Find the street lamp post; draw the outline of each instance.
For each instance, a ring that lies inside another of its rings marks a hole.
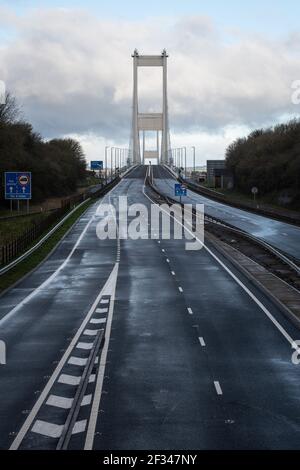
[[[117,175],[117,168],[119,168],[119,164],[120,150],[118,147],[116,150],[116,167],[115,171]]]
[[[185,170],[185,179],[187,176],[187,148],[185,147],[183,147],[184,153],[184,160],[185,168],[184,166]]]
[[[183,168],[183,148],[180,148],[180,167]]]
[[[111,171],[111,175],[109,176],[111,176],[111,180],[112,180],[113,170],[113,157],[114,147],[111,147],[111,163],[110,167]]]
[[[193,168],[194,176],[195,178],[196,167],[195,158],[196,154],[196,150],[195,146],[192,147],[193,151]]]
[[[117,161],[117,148],[115,148],[114,153],[114,178],[116,177],[116,173]]]
[[[110,147],[108,146],[106,146],[105,149],[105,181],[107,185],[107,167],[108,155],[108,151]]]

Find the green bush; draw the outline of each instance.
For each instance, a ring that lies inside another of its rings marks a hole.
[[[62,196],[67,195],[75,191],[79,182],[85,178],[86,170],[86,163],[83,151],[79,143],[72,139],[54,139],[47,142],[43,140],[39,134],[35,133],[32,127],[29,123],[22,121],[18,121],[18,111],[16,107],[15,100],[8,93],[6,105],[0,105],[0,204],[4,202],[4,171],[31,171],[33,184],[33,200],[39,201],[49,197]]]
[[[246,138],[238,139],[229,146],[226,152],[226,165],[230,169],[234,176],[236,188],[245,193],[249,194],[253,186],[258,186],[260,195],[267,195],[273,193],[279,197],[282,194],[289,194],[292,202],[299,201],[300,193],[300,120],[293,120],[285,124],[278,125],[273,128],[257,130],[253,132]]]

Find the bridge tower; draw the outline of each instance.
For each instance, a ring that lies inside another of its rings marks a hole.
[[[132,55],[133,59],[133,110],[132,117],[131,148],[132,160],[134,164],[143,163],[146,158],[156,158],[164,163],[168,163],[170,158],[170,140],[168,114],[167,87],[167,60],[168,56],[165,49],[161,55],[140,55],[136,49]],[[139,113],[138,98],[138,67],[163,67],[163,85],[162,90],[163,94],[162,113]],[[155,151],[146,151],[145,144],[145,133],[148,131],[155,131],[157,134],[157,146]],[[141,150],[140,133],[142,133],[143,140],[142,151]],[[161,134],[161,151],[159,151],[159,144]]]

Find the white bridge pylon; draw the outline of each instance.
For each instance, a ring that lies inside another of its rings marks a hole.
[[[168,56],[165,49],[161,55],[140,55],[136,49],[133,54],[133,104],[132,127],[132,137],[131,148],[133,163],[136,164],[142,163],[146,159],[156,159],[168,164],[170,152],[170,143],[168,117],[167,84],[167,60]],[[138,100],[138,67],[163,67],[163,106],[162,113],[139,113]],[[147,151],[145,145],[145,133],[148,131],[154,131],[157,135],[157,140],[156,150]],[[142,132],[143,142],[143,150],[141,153],[140,134]],[[160,134],[161,136],[161,152],[159,148]]]

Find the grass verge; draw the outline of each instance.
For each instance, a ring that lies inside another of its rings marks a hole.
[[[2,292],[14,284],[20,279],[39,265],[54,248],[66,233],[86,210],[91,205],[96,201],[94,200],[90,200],[77,209],[46,241],[34,252],[30,256],[6,273],[0,276],[0,293]],[[38,243],[37,239],[34,244]]]
[[[15,238],[20,236],[28,229],[32,227],[34,223],[39,223],[49,214],[45,213],[38,213],[40,214],[35,214],[22,217],[15,218],[4,220],[0,220],[0,246],[10,242],[13,234],[14,239]]]

